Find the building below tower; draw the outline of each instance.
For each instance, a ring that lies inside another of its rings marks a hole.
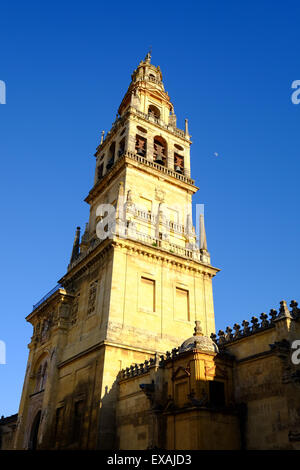
[[[197,238],[192,216],[192,197],[198,190],[191,176],[190,153],[191,138],[186,119],[184,130],[178,128],[173,105],[163,86],[161,69],[152,64],[149,53],[135,70],[110,131],[102,134],[96,153],[94,184],[85,200],[90,207],[89,220],[82,235],[77,227],[68,269],[56,287],[40,300],[26,318],[34,327],[18,415],[0,419],[1,448],[31,449],[300,449],[300,431],[299,366],[293,360],[293,346],[300,333],[299,309],[296,302],[291,302],[291,312],[283,301],[278,313],[274,310],[248,322],[215,333],[212,280],[219,270],[212,265],[205,232],[203,214],[200,214],[200,234]]]

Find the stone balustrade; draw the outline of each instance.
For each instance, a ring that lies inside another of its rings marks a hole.
[[[168,351],[163,355],[158,356],[158,354],[155,354],[155,357],[145,361],[139,364],[135,364],[120,371],[120,379],[125,379],[135,377],[149,373],[150,369],[154,367],[164,367],[166,362],[170,360],[174,359],[180,355],[180,348],[175,348],[170,351],[172,352]]]

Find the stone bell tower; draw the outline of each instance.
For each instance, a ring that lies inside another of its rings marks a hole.
[[[209,336],[215,330],[212,285],[212,279],[218,270],[211,265],[206,243],[203,218],[201,220],[201,242],[198,246],[192,219],[192,196],[198,189],[191,178],[190,159],[190,137],[186,119],[185,130],[178,130],[173,106],[163,84],[161,69],[151,64],[151,56],[148,54],[133,73],[131,82],[119,108],[116,119],[106,136],[102,133],[101,142],[96,151],[96,167],[94,184],[85,200],[90,206],[89,221],[81,238],[77,228],[70,264],[58,287],[38,303],[27,318],[34,325],[34,332],[30,345],[30,355],[20,408],[16,448],[27,448],[34,440],[40,448],[117,448],[114,416],[117,390],[116,379],[119,371],[176,347],[189,336],[196,320],[201,322],[204,333]],[[48,374],[40,387],[40,362],[47,365]],[[37,412],[42,416],[37,430]]]

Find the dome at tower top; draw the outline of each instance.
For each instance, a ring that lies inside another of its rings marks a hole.
[[[204,352],[217,353],[219,352],[218,347],[212,340],[212,339],[204,335],[201,328],[200,321],[195,321],[194,335],[183,342],[179,349],[179,352],[185,352],[191,350],[196,349],[200,350]]]

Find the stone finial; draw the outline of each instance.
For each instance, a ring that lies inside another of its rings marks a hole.
[[[101,133],[101,139],[100,144],[101,146],[104,140],[105,131],[103,129]]]
[[[298,303],[294,300],[292,300],[290,304],[290,306],[292,310],[292,315],[294,319],[300,318],[300,309],[298,307]]]
[[[263,328],[267,328],[265,327],[269,326],[268,316],[265,312],[261,313],[260,318],[262,320],[261,323],[261,327]]]
[[[241,330],[240,332],[241,326],[237,323],[235,323],[233,327],[234,331],[235,329],[234,338],[238,338],[241,337]]]
[[[203,332],[201,325],[201,322],[199,321],[195,321],[195,325],[194,332],[193,336],[202,336],[204,335]]]
[[[213,342],[217,343],[217,335],[215,333],[211,333],[210,338],[211,338]]]
[[[275,318],[276,320],[277,314],[277,310],[273,309],[271,309],[269,314],[271,319],[269,320],[272,322],[274,322]]]
[[[282,300],[280,303],[279,313],[277,319],[287,318],[291,318],[291,315],[289,310],[287,306],[287,304],[285,300]]]
[[[173,348],[172,351],[172,357],[173,359],[176,358],[176,357],[178,353],[178,348]]]
[[[165,363],[165,356],[164,355],[160,355],[160,363],[159,363],[161,367],[163,367]]]
[[[224,331],[223,330],[219,330],[218,334],[219,336],[219,343],[222,344],[226,342],[225,335]]]
[[[226,330],[226,341],[231,341],[233,339],[232,328],[228,326],[227,325],[225,332]]]
[[[259,329],[259,325],[258,318],[254,316],[251,319],[252,327],[252,331],[255,331]]]
[[[248,335],[251,331],[251,328],[249,326],[249,322],[247,320],[243,320],[242,323],[243,329],[243,333],[244,335]]]

